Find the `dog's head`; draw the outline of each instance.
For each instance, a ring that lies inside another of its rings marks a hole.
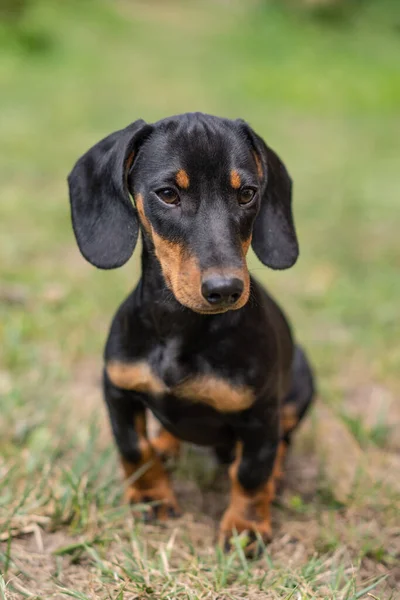
[[[298,255],[298,246],[291,210],[291,180],[281,160],[243,120],[234,121],[195,113],[165,119],[152,125],[140,120],[102,140],[79,159],[68,179],[69,183],[73,227],[80,250],[86,259],[97,267],[107,269],[119,267],[129,259],[136,245],[140,223],[146,242],[158,259],[166,284],[180,303],[197,312],[211,314],[242,307],[249,298],[249,275],[246,264],[246,254],[251,244],[261,262],[274,269],[284,269],[293,265]]]

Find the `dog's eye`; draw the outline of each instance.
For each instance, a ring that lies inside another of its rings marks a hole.
[[[178,193],[172,188],[162,188],[162,189],[156,191],[157,196],[165,203],[171,205],[178,205],[180,201],[180,199]]]
[[[238,200],[240,205],[247,205],[251,203],[255,196],[256,192],[255,188],[245,187],[240,190],[239,195],[239,200]]]

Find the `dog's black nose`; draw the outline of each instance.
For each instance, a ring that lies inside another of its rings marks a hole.
[[[244,288],[244,284],[242,280],[236,277],[225,277],[218,275],[213,275],[204,280],[202,284],[202,294],[209,304],[216,306],[231,305],[235,304],[240,298]]]

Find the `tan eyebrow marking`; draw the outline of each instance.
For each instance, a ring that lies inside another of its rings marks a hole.
[[[235,189],[239,189],[241,185],[241,180],[239,174],[236,170],[232,170],[230,174],[230,180],[231,186]]]
[[[183,189],[187,189],[189,187],[189,183],[190,183],[189,177],[186,171],[182,169],[181,169],[177,172],[176,177],[176,181],[179,187]]]

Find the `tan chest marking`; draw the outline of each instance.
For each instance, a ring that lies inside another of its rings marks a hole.
[[[115,361],[110,361],[106,368],[108,376],[113,384],[117,387],[128,390],[133,390],[154,395],[159,395],[168,391],[168,389],[160,378],[155,375],[148,364],[144,361],[128,364]]]
[[[174,388],[173,392],[176,396],[187,399],[193,402],[197,402],[207,404],[220,412],[234,412],[247,409],[252,405],[255,399],[252,391],[249,387],[243,386],[235,386],[224,380],[213,376],[200,375],[189,379],[178,386]]]
[[[129,364],[114,361],[110,361],[106,367],[107,373],[112,383],[121,389],[134,390],[156,396],[168,393],[189,401],[206,404],[221,412],[234,412],[247,409],[255,402],[254,392],[248,386],[236,386],[220,378],[213,376],[201,375],[195,376],[172,388],[168,388],[160,378],[156,375],[145,361]]]

